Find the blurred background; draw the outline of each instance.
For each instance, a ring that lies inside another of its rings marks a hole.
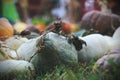
[[[57,16],[61,17],[62,19],[71,20],[69,21],[79,22],[84,14],[89,11],[94,10],[101,10],[99,3],[98,2],[100,1],[94,0],[1,0],[0,5],[0,15],[8,18],[14,21],[19,21],[17,20],[24,21],[24,22],[28,19],[32,19],[36,17],[39,18],[51,18]]]
[[[80,30],[82,28],[87,29],[91,29],[96,28],[97,29],[96,32],[100,32],[104,34],[109,34],[104,32],[99,31],[99,28],[97,28],[97,25],[101,25],[102,26],[101,24],[105,24],[106,27],[108,24],[110,28],[110,24],[114,26],[118,25],[117,26],[117,28],[120,24],[120,20],[116,19],[115,18],[116,22],[115,25],[110,23],[109,20],[105,20],[107,21],[105,22],[109,24],[102,23],[100,22],[96,22],[97,18],[102,16],[102,14],[107,14],[111,16],[113,14],[117,15],[118,18],[120,15],[120,4],[119,6],[120,0],[0,0],[0,17],[4,17],[8,19],[11,24],[14,25],[14,24],[19,22],[23,23],[28,26],[43,26],[40,29],[44,30],[46,26],[47,26],[57,18],[55,17],[59,17],[63,20],[71,24],[72,26],[72,32],[76,32]],[[100,12],[98,16],[96,12],[95,13],[91,13],[91,14],[87,15],[87,17],[83,17],[88,13],[92,11],[96,11]],[[90,24],[88,24],[86,28],[86,25],[84,25],[88,23],[92,23]],[[102,18],[102,22],[103,22],[104,18]],[[92,14],[95,15],[96,16],[92,16]],[[93,23],[96,24],[96,25],[93,25]],[[112,20],[115,20],[113,19],[109,18]],[[88,22],[83,22],[86,21]],[[106,17],[105,15],[104,17]],[[89,17],[90,16],[92,17]],[[91,27],[92,25],[92,28]]]

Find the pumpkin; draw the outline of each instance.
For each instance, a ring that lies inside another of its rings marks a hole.
[[[104,13],[97,11],[91,11],[87,13],[86,13],[83,17],[81,21],[81,25],[83,29],[84,28],[88,30],[93,29],[97,32],[98,32],[104,35],[112,35],[113,33],[116,29],[116,28],[120,26],[120,17],[118,15],[112,14]]]
[[[88,62],[95,59],[95,60],[103,56],[105,55],[103,54],[108,54],[109,56],[109,52],[113,51],[114,50],[119,50],[120,48],[120,27],[115,30],[117,31],[115,31],[113,36],[112,37],[110,36],[105,36],[107,35],[104,36],[100,34],[92,34],[82,37],[78,37],[81,39],[85,41],[87,45],[88,46],[83,46],[83,48],[79,51],[78,52],[78,59],[80,62],[83,61],[88,61]]]
[[[78,60],[81,62],[90,62],[91,60],[95,60],[101,57],[112,48],[108,45],[111,45],[108,43],[113,41],[106,42],[108,41],[103,35],[99,34],[91,34],[83,37],[78,37],[81,39],[86,42],[86,44],[87,46],[82,45],[82,49],[78,51]],[[111,36],[110,38],[112,38]]]
[[[37,24],[36,27],[39,31],[40,32],[46,31],[45,30],[46,27],[45,24],[39,23],[41,24]]]
[[[94,70],[100,69],[98,70],[105,70],[103,71],[107,70],[109,71],[114,70],[111,68],[116,68],[114,67],[119,68],[115,66],[120,65],[120,50],[114,50],[108,53],[106,54],[108,55],[105,55],[99,59],[97,61],[94,66]]]
[[[112,37],[113,37],[114,41],[114,44],[113,49],[120,49],[120,27],[118,28],[117,28]]]
[[[96,72],[101,74],[101,72],[104,77],[105,75],[105,80],[120,80],[119,73],[120,75],[119,71],[120,73],[120,50],[114,50],[109,53],[107,54],[109,55],[105,55],[99,59],[97,61],[93,67],[93,72],[95,72],[96,74]]]
[[[116,41],[117,39],[120,40],[120,27],[118,27],[114,33],[113,36],[113,37]]]
[[[16,50],[11,49],[8,45],[7,47],[7,44],[3,43],[5,42],[0,41],[0,61],[3,61],[9,59],[17,59],[18,56],[17,55],[15,51]]]
[[[26,29],[27,25],[26,23],[22,22],[19,22],[15,23],[13,27],[14,27],[14,28],[17,33],[21,33],[22,31]]]
[[[69,23],[65,22],[62,23],[63,27],[62,28],[63,32],[68,34],[72,32],[72,29]]]
[[[69,34],[74,32],[75,28],[74,24],[72,23],[70,23],[66,21],[62,21],[62,32],[66,34]],[[55,28],[54,22],[49,25],[48,26],[46,29],[47,30],[51,30],[49,29]]]
[[[22,60],[30,61],[35,67],[36,70],[37,68],[37,72],[43,71],[52,68],[56,65],[62,64],[77,63],[78,61],[77,51],[76,50],[73,45],[72,45],[68,43],[66,38],[63,36],[56,34],[52,32],[47,33],[46,35],[42,35],[38,37],[31,39],[23,44],[18,48],[17,53],[19,57],[19,59],[24,59]]]
[[[12,80],[17,79],[18,75],[22,77],[22,78],[27,77],[29,77],[29,79],[33,78],[35,72],[33,64],[30,63],[26,61],[22,60],[3,60],[5,61],[0,61],[0,80]]]
[[[4,43],[11,49],[16,50],[24,43],[28,41],[28,39],[24,37],[18,36],[17,35],[12,37],[11,37],[5,40]]]
[[[12,36],[14,32],[12,26],[8,21],[6,18],[0,18],[0,40],[4,41],[5,40],[11,36]]]
[[[63,25],[62,29],[64,33],[69,34],[76,32],[78,30],[79,31],[80,30],[78,26],[76,25],[78,24],[67,22],[68,21],[63,21]]]

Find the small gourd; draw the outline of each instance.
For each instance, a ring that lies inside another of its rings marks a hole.
[[[0,18],[0,40],[3,41],[12,36],[13,36],[14,31],[11,24],[10,24],[6,18]]]

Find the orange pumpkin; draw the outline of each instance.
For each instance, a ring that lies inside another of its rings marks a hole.
[[[70,24],[66,22],[62,22],[62,31],[66,34],[68,34],[72,32],[72,30]]]
[[[0,18],[0,40],[3,41],[12,36],[13,36],[14,32],[14,31],[11,24],[10,24],[6,18]]]
[[[75,33],[77,31],[79,31],[79,28],[76,23],[72,23],[65,21],[63,21],[62,24],[62,29],[64,33],[68,34]]]
[[[46,27],[45,24],[37,24],[36,27],[39,31],[40,32],[41,32],[45,31]]]
[[[66,21],[62,21],[62,29],[63,33],[68,34],[72,33],[73,31],[74,26],[70,23]],[[55,28],[54,22],[49,25],[47,25],[49,26],[45,29],[48,30]]]

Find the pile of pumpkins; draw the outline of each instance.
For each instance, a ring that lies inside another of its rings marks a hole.
[[[16,72],[19,74],[28,73],[24,75],[31,76],[32,76],[36,74],[41,74],[39,73],[44,72],[52,68],[57,65],[65,64],[65,65],[73,63],[84,62],[88,62],[92,60],[93,59],[97,60],[98,59],[105,55],[107,53],[108,56],[113,54],[108,54],[113,50],[120,49],[120,43],[119,45],[120,35],[120,27],[116,30],[112,37],[99,34],[91,34],[83,37],[79,36],[78,37],[79,40],[82,40],[86,42],[86,45],[81,44],[82,48],[83,49],[77,50],[76,51],[75,45],[71,43],[69,43],[67,38],[64,36],[53,32],[49,32],[45,34],[40,35],[31,39],[28,39],[19,35],[13,35],[14,33],[12,26],[6,19],[2,18],[1,20],[0,18],[0,30],[2,30],[3,30],[3,32],[1,31],[0,34],[1,37],[5,35],[6,37],[1,38],[0,45],[0,76],[5,75],[11,75],[12,73],[12,78],[16,76]],[[111,57],[116,59],[116,55],[114,55]],[[99,59],[97,63],[96,61],[97,66],[101,60],[99,61]],[[108,66],[104,64],[103,68],[104,70],[104,66]],[[119,50],[118,51],[117,53],[120,53]],[[119,60],[120,58],[120,57],[118,58]],[[101,61],[104,62],[104,61],[105,60]],[[119,55],[120,55],[120,54],[116,54]]]
[[[39,49],[39,46],[43,43],[39,41],[41,41],[42,35],[40,36],[38,32],[40,32],[42,29],[43,31],[45,30],[40,28],[40,31],[38,26],[36,28],[33,26],[25,27],[28,26],[24,23],[19,22],[15,24],[12,26],[7,19],[3,18],[0,18],[0,54],[0,77],[1,75],[2,74],[7,75],[11,75],[11,72],[14,78],[16,76],[16,72],[21,74],[22,71],[22,75],[24,73],[30,73],[26,75],[29,75],[30,77],[31,73],[34,73],[34,71],[37,73],[41,73],[41,71],[45,71],[51,68],[56,65],[70,63],[79,61],[77,59],[77,53],[73,46],[69,45],[68,45],[66,41],[61,41],[61,43],[57,44],[57,41],[55,44],[54,41],[56,41],[57,36],[59,37],[58,40],[59,41],[63,37],[56,34],[51,33],[49,34],[50,36],[52,35],[54,36],[50,38],[52,39],[48,39],[51,37],[46,37],[45,40],[46,46],[43,50]],[[31,39],[29,39],[20,35],[22,31],[27,30],[31,31],[31,33],[33,29],[38,30],[37,34],[38,37]],[[65,28],[68,28],[69,26],[65,24]],[[66,49],[63,48],[65,48],[65,46],[70,46]],[[61,44],[64,44],[64,47],[62,46],[60,47]],[[68,51],[71,50],[72,48],[72,51]],[[18,66],[22,65],[21,66],[21,67]],[[20,71],[21,69],[21,72],[18,72]],[[68,31],[70,34],[69,30]],[[65,58],[60,58],[63,57]],[[30,67],[30,71],[29,70]],[[32,72],[30,72],[31,70]],[[53,27],[53,24],[52,25]],[[24,52],[21,52],[22,51]],[[72,57],[73,56],[75,57]],[[17,65],[14,65],[15,64]],[[5,67],[6,66],[8,67]],[[17,68],[14,68],[15,67]]]

